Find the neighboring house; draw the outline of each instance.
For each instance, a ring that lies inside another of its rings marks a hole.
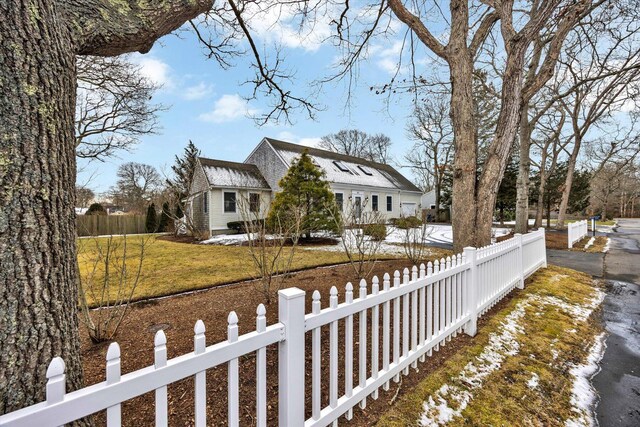
[[[363,211],[378,211],[387,219],[403,216],[414,215],[421,210],[421,191],[391,166],[315,148],[298,145],[265,137],[243,163],[237,163],[201,158],[193,178],[188,209],[195,225],[201,230],[209,230],[210,234],[229,232],[228,222],[242,220],[241,208],[245,210],[250,206],[257,214],[265,214],[274,193],[280,190],[278,184],[288,170],[294,158],[298,157],[306,150],[316,165],[323,170],[339,205],[345,210],[349,202],[362,206]]]
[[[439,218],[437,217],[436,202],[436,196],[435,189],[429,191],[425,193],[421,196],[422,216],[423,220],[430,221],[449,221],[451,216],[450,207],[449,209],[445,208],[440,202],[440,211]]]
[[[435,190],[430,190],[422,195],[421,198],[421,204],[423,209],[431,210],[435,210],[436,208],[436,195]]]

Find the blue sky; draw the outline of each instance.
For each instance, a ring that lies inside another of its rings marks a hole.
[[[301,110],[292,115],[293,124],[268,124],[261,127],[246,115],[267,110],[264,98],[246,103],[243,98],[250,94],[251,86],[243,84],[251,75],[249,58],[237,58],[233,68],[224,71],[215,61],[207,59],[194,35],[183,31],[180,36],[170,35],[162,38],[147,55],[134,54],[131,58],[141,65],[143,73],[162,86],[154,101],[171,106],[168,111],[160,113],[161,133],[144,137],[131,153],[121,152],[118,158],[104,162],[79,162],[78,184],[88,183],[88,187],[99,193],[106,191],[115,183],[117,166],[123,162],[132,161],[153,165],[161,172],[168,172],[176,154],[180,154],[190,138],[201,149],[203,156],[233,161],[243,161],[264,135],[312,146],[322,136],[346,128],[357,128],[370,133],[382,132],[390,136],[393,142],[392,153],[399,161],[412,144],[405,136],[406,121],[412,109],[409,94],[399,95],[392,99],[387,109],[384,96],[371,94],[370,85],[387,83],[393,72],[401,45],[399,37],[375,40],[371,45],[369,59],[359,66],[357,83],[350,109],[345,109],[346,83],[326,84],[319,95],[311,98],[326,109],[319,112],[315,121],[309,120]],[[287,68],[295,70],[296,78],[289,86],[295,94],[308,95],[311,82],[330,73],[337,51],[330,44],[321,44],[309,37],[300,37],[290,34],[281,35],[279,41],[282,45]],[[271,41],[262,37],[258,41],[267,47]],[[269,34],[272,38],[273,31],[261,32],[259,27],[259,35]],[[409,169],[400,169],[406,175],[411,176]]]

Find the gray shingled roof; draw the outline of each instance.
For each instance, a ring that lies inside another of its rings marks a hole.
[[[352,184],[402,190],[423,193],[415,185],[391,166],[359,158],[312,147],[308,147],[270,138],[265,138],[284,160],[288,165],[306,149],[316,164],[326,172],[326,179],[330,182],[341,184]],[[342,170],[336,163],[337,160],[347,171]],[[366,174],[364,170],[368,171],[371,175]]]
[[[217,187],[249,188],[264,189],[270,189],[270,187],[256,166],[252,164],[240,163],[217,160],[200,157],[199,159],[210,186]]]

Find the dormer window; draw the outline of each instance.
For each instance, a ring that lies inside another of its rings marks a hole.
[[[350,170],[341,162],[336,160],[332,162],[334,163],[334,165],[341,171],[346,172],[350,172]]]
[[[362,165],[359,165],[358,167],[365,175],[372,176],[373,174],[368,168]]]

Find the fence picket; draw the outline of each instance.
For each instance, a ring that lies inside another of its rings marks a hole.
[[[315,328],[312,332],[312,417],[316,420],[320,418],[321,402],[321,369],[320,362],[321,355],[320,340],[321,328]],[[318,290],[314,290],[312,297],[312,314],[319,314],[321,309],[320,294]]]
[[[411,341],[410,346],[411,351],[416,351],[417,347],[418,337],[418,290],[412,292],[410,297],[411,301],[411,330],[410,337]],[[411,279],[412,283],[418,279],[418,270],[415,264],[412,268]],[[417,369],[417,359],[411,365],[412,368]]]
[[[372,309],[371,353],[371,370],[373,379],[377,379],[379,372],[379,305],[375,305]],[[375,296],[379,294],[379,280],[377,276],[372,277],[372,295]],[[376,388],[372,393],[372,397],[375,401],[378,397],[378,389]]]
[[[409,346],[409,303],[410,293],[405,293],[402,297],[402,357],[405,358],[408,356]],[[407,267],[403,271],[403,280],[402,284],[405,285],[409,283],[409,271]],[[409,373],[409,369],[407,366],[403,371],[403,375],[407,375]]]
[[[359,319],[359,383],[360,387],[364,387],[366,385],[367,373],[367,312],[366,309],[360,312]],[[367,284],[365,279],[361,279],[360,284],[360,291],[359,298],[362,300],[366,299],[367,295]],[[360,402],[360,406],[363,410],[366,406],[366,398]]]
[[[427,316],[426,339],[427,341],[431,341],[433,334],[433,293],[434,285],[432,284],[428,284],[426,289],[427,299],[427,311],[426,318]],[[430,260],[427,265],[427,277],[433,276],[434,270],[433,263]],[[426,353],[429,357],[433,354],[431,349]]]
[[[419,317],[420,321],[419,332],[419,343],[421,347],[425,344],[426,328],[426,287],[421,287],[419,291]],[[420,264],[419,278],[424,279],[426,273],[424,264]],[[419,358],[420,362],[425,362],[425,354],[423,354]]]
[[[345,318],[345,397],[351,397],[353,389],[353,315],[351,314]],[[350,305],[353,301],[353,286],[350,281],[346,286],[345,302]],[[352,420],[352,409],[350,408],[346,414],[346,420]]]
[[[156,426],[159,427],[168,425],[168,415],[167,386],[159,387],[155,392],[155,410]],[[160,369],[166,366],[167,360],[166,336],[164,331],[160,330],[156,332],[154,340],[154,363],[155,369]]]
[[[386,372],[389,368],[390,350],[390,301],[386,300],[383,304],[383,349],[382,354],[383,368]],[[388,273],[385,273],[383,277],[383,290],[386,292],[390,290],[390,277]],[[389,382],[387,382],[382,386],[385,391],[389,389]]]
[[[257,350],[256,359],[256,413],[257,419],[256,423],[257,427],[266,427],[267,423],[267,376],[266,347],[262,347]],[[266,309],[263,304],[259,304],[256,311],[256,331],[262,333],[266,331]]]
[[[194,400],[195,406],[195,423],[197,427],[206,427],[206,404],[207,400],[206,393],[206,371],[203,371],[196,374],[195,379],[195,396]],[[194,354],[200,354],[204,353],[206,345],[205,332],[205,326],[202,320],[198,320],[194,327]]]
[[[338,390],[338,322],[337,320],[330,323],[330,376],[329,399],[330,408],[337,408]],[[338,292],[336,287],[332,286],[330,290],[330,309],[336,309],[338,305]],[[334,421],[333,426],[337,427],[337,421]]]
[[[230,427],[239,427],[239,384],[238,359],[234,358],[228,362],[228,423]],[[238,341],[238,318],[236,313],[233,310],[228,316],[228,325],[227,330],[228,342],[231,343]]]
[[[398,298],[394,298],[393,305],[393,363],[396,364],[399,362],[400,352],[400,297],[396,297]],[[400,287],[400,273],[397,269],[394,273],[394,288]],[[394,382],[399,382],[399,374],[394,375]]]
[[[440,280],[434,281],[433,290],[433,299],[434,303],[433,314],[433,336],[438,336],[440,333]],[[439,273],[440,269],[440,261],[436,259],[434,263],[434,274]],[[435,345],[434,350],[437,351],[439,350],[439,343]],[[442,267],[444,268],[444,264]]]

